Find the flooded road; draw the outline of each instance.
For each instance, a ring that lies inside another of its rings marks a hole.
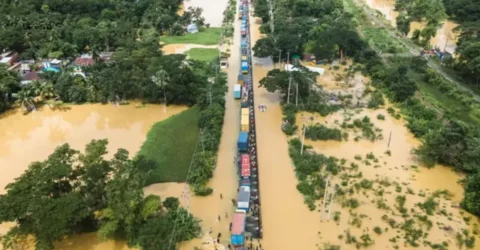
[[[438,47],[442,50],[447,49],[445,50],[451,53],[455,52],[457,38],[453,30],[459,25],[449,20],[445,20],[442,26],[438,28],[436,36],[431,39],[430,44],[434,47]],[[365,0],[368,6],[381,12],[385,17],[389,21],[390,21],[392,26],[396,27],[396,18],[399,13],[394,10],[395,6],[395,0]],[[410,26],[410,31],[409,35],[410,37],[415,29],[423,29],[424,24],[417,22],[412,22]]]
[[[203,9],[203,16],[207,24],[210,24],[210,27],[221,27],[223,19],[223,12],[226,8],[229,0],[184,0],[184,6],[186,10],[190,7],[199,7]]]
[[[288,153],[288,140],[281,129],[282,113],[280,106],[280,101],[277,94],[267,92],[265,88],[258,88],[258,82],[273,68],[272,61],[268,59],[261,59],[253,57],[253,71],[255,103],[267,105],[267,112],[256,111],[256,117],[257,139],[259,171],[259,183],[263,232],[262,248],[269,250],[317,250],[316,244],[320,242],[317,232],[320,226],[318,213],[309,211],[303,200],[302,196],[296,189],[297,181],[292,163]],[[257,18],[251,17],[250,23],[251,27],[252,45],[262,36],[258,30],[260,25],[256,22]]]
[[[240,69],[240,22],[235,19],[235,29],[233,43],[231,46],[231,55],[229,59],[229,68],[225,70],[228,75],[228,91],[225,96],[226,100],[224,121],[218,155],[217,163],[214,175],[208,186],[214,189],[214,194],[206,197],[194,196],[192,192],[190,195],[189,204],[182,196],[185,190],[185,184],[181,183],[171,183],[153,184],[145,189],[145,195],[154,194],[162,197],[166,197],[170,196],[179,197],[184,207],[189,206],[190,211],[193,215],[201,220],[201,224],[204,237],[201,239],[197,239],[181,244],[179,249],[191,250],[195,247],[200,247],[206,250],[222,249],[230,243],[230,238],[229,225],[232,221],[232,216],[235,209],[230,199],[237,199],[238,178],[234,161],[237,148],[236,143],[240,128],[240,103],[233,98],[233,86],[237,81],[238,74]],[[212,241],[219,233],[223,234],[219,244],[213,244]],[[213,235],[208,235],[211,228]],[[217,5],[217,9],[225,9]],[[223,199],[219,198],[222,193]],[[209,1],[203,1],[204,4]],[[220,221],[217,220],[220,215]],[[220,14],[224,12],[219,11]]]

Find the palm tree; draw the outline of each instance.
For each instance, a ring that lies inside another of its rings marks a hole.
[[[43,82],[40,87],[40,91],[39,93],[42,99],[43,100],[47,100],[51,98],[56,97],[56,92],[52,83],[50,82]]]
[[[164,101],[165,105],[167,105],[166,90],[166,85],[167,87],[170,82],[170,79],[167,72],[161,68],[159,71],[158,70],[154,76],[152,76],[152,80],[157,86],[163,90],[164,97]]]
[[[24,106],[27,112],[29,109],[34,103],[33,98],[30,91],[26,90],[22,90],[16,93],[16,99],[15,103],[21,106]]]

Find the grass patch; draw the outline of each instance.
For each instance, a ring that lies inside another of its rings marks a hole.
[[[199,134],[198,122],[199,118],[199,109],[194,107],[173,116],[163,121],[156,123],[147,134],[147,138],[137,155],[142,155],[151,160],[155,161],[157,166],[147,180],[147,184],[166,182],[184,182],[186,177],[191,160]]]
[[[408,52],[401,43],[393,39],[392,38],[385,30],[377,27],[369,27],[363,29],[364,34],[366,35],[369,40],[370,38],[375,45],[375,46],[383,52],[386,53],[399,53]]]
[[[200,32],[193,34],[189,33],[183,36],[166,36],[161,38],[160,41],[165,43],[166,44],[194,44],[209,45],[213,45],[217,44],[221,33],[222,28],[206,28],[206,29]]]
[[[219,51],[218,49],[210,48],[192,48],[186,52],[190,59],[202,61],[209,62],[213,61],[215,58],[219,56]]]

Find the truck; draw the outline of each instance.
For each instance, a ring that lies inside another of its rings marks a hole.
[[[241,85],[245,84],[244,83],[244,78],[243,74],[239,74],[238,77],[238,82],[237,83]]]
[[[238,195],[237,200],[237,209],[239,210],[243,210],[247,212],[248,212],[249,208],[250,200],[250,187],[248,186],[240,186]]]
[[[242,56],[246,56],[247,54],[247,48],[246,47],[241,49],[241,54]]]
[[[241,44],[241,48],[243,49],[247,49],[247,40],[246,39],[242,39]]]
[[[250,162],[250,158],[249,154],[242,154],[241,157],[241,175],[242,179],[249,179],[251,174]]]
[[[247,115],[242,115],[241,118],[240,131],[247,132],[249,132],[249,116]]]
[[[248,95],[244,96],[241,102],[241,107],[243,108],[247,108],[249,104]]]
[[[236,99],[240,99],[241,97],[241,85],[239,84],[235,84],[234,87],[234,98]]]
[[[241,152],[247,152],[248,148],[248,132],[240,132],[239,135],[237,143],[238,151]]]
[[[245,233],[246,215],[245,211],[239,210],[238,210],[234,213],[233,217],[231,235],[231,244],[234,246],[243,246],[245,242]]]
[[[240,179],[239,185],[242,186],[251,186],[251,182],[250,179]]]
[[[242,61],[241,64],[241,68],[242,74],[248,74],[248,63],[246,61]]]
[[[249,108],[241,108],[241,115],[244,116],[242,115],[247,115],[248,117],[249,113]]]

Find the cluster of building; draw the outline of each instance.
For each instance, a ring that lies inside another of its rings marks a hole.
[[[73,69],[72,74],[84,77],[83,68],[94,65],[96,62],[92,54],[83,54],[73,59],[62,58],[62,59],[53,58],[36,60],[32,59],[20,59],[19,54],[14,51],[5,51],[0,54],[0,65],[4,65],[9,69],[7,70],[18,72],[21,79],[21,85],[25,85],[35,81],[42,80],[42,73],[49,72],[59,72],[68,69]],[[110,61],[113,54],[113,52],[101,52],[98,56],[98,60]]]

